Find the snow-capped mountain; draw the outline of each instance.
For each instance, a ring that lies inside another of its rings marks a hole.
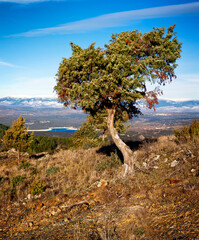
[[[8,97],[3,97],[5,98],[0,98],[0,105],[4,106],[15,107],[25,107],[42,108],[58,108],[63,107],[63,104],[59,103],[57,98],[48,98],[50,97],[43,98],[39,97],[35,98],[26,98]]]
[[[5,98],[0,98],[0,106],[15,107],[22,107],[43,108],[62,108],[63,104],[58,102],[58,98],[52,98],[48,97],[44,98],[40,97],[34,98],[25,98],[7,97],[3,97]],[[165,111],[178,112],[185,112],[189,111],[195,112],[199,112],[199,100],[186,100],[182,101],[166,100],[160,99],[158,105],[156,105],[156,110],[161,112]]]
[[[159,100],[159,103],[156,107],[157,110],[159,111],[163,111],[180,112],[185,112],[189,111],[195,112],[199,112],[199,100],[186,100],[182,101],[166,100]]]

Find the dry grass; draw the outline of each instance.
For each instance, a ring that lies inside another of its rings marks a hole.
[[[183,221],[181,214],[193,227],[185,228],[182,226],[185,236],[189,236],[189,229],[196,234],[196,227],[197,223],[192,223],[196,217],[192,216],[196,208],[198,189],[199,166],[198,168],[199,154],[198,144],[190,143],[177,144],[173,136],[161,137],[156,141],[151,143],[144,143],[137,151],[137,159],[141,165],[146,167],[145,171],[136,170],[136,176],[123,179],[122,176],[123,167],[118,164],[118,157],[114,154],[110,157],[98,152],[98,148],[69,150],[60,150],[59,152],[41,157],[37,159],[24,157],[24,163],[19,167],[13,158],[4,159],[0,167],[0,186],[1,200],[9,201],[22,202],[27,198],[28,194],[37,195],[41,194],[41,198],[38,201],[43,197],[46,208],[35,213],[36,222],[39,216],[43,220],[45,212],[57,203],[57,198],[63,199],[65,205],[72,205],[79,202],[87,201],[88,205],[77,205],[60,215],[58,220],[65,224],[63,220],[66,216],[70,219],[68,224],[65,229],[70,239],[100,239],[104,240],[125,239],[129,240],[150,239],[175,239],[169,236],[177,236],[177,230],[172,228],[176,221]],[[43,237],[47,236],[53,230],[47,227],[45,231],[41,233]],[[63,226],[56,230],[62,234]],[[177,160],[177,165],[173,167],[170,165]],[[102,178],[105,184],[98,184]],[[171,214],[169,210],[176,211],[175,214]],[[48,207],[47,201],[51,201],[52,203]],[[34,217],[31,211],[29,218]],[[112,161],[112,165],[106,163]],[[48,217],[46,222],[50,221]],[[167,229],[169,224],[170,230]],[[177,184],[177,180],[181,181]]]

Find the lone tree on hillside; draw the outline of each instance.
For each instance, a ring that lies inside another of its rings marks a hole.
[[[135,157],[131,149],[121,140],[115,127],[115,116],[121,116],[121,120],[126,115],[129,119],[140,114],[139,106],[136,102],[141,99],[145,99],[148,107],[153,109],[155,104],[158,104],[158,95],[163,94],[158,86],[170,82],[175,78],[174,70],[177,66],[176,61],[180,56],[181,50],[181,43],[178,42],[174,32],[175,25],[169,27],[166,33],[164,28],[155,28],[151,31],[143,34],[138,31],[122,32],[119,34],[113,34],[109,44],[105,45],[105,48],[96,47],[94,42],[88,48],[84,49],[74,43],[70,43],[72,48],[72,55],[69,59],[63,58],[57,74],[57,83],[54,89],[58,95],[59,99],[65,106],[80,107],[86,112],[94,116],[100,111],[106,110],[107,114],[107,126],[113,140],[123,155],[125,168],[125,174],[134,174],[134,166],[136,163]],[[154,90],[150,92],[147,88],[147,83],[155,84]]]
[[[17,150],[18,154],[18,163],[20,163],[20,152],[27,150],[33,140],[33,136],[26,131],[28,130],[25,126],[25,119],[20,115],[18,119],[14,121],[11,127],[6,131],[4,137],[3,135],[3,139],[4,145],[8,148],[14,148]]]

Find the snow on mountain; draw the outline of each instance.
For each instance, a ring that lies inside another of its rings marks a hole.
[[[63,104],[58,102],[58,98],[53,98],[48,97],[44,98],[40,97],[34,98],[25,98],[7,97],[3,97],[5,98],[0,98],[0,104],[1,106],[14,107],[22,107],[43,108],[62,108]],[[170,100],[166,100],[160,99],[158,105],[156,105],[156,110],[162,112],[190,112],[199,112],[199,100],[188,100],[178,101]]]
[[[26,98],[8,97],[3,97],[5,98],[0,98],[0,105],[12,107],[25,107],[42,108],[58,108],[63,107],[63,104],[59,103],[57,98]]]

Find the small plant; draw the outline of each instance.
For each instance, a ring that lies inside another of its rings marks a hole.
[[[29,168],[29,167],[31,164],[27,162],[25,162],[21,164],[18,169],[21,170],[21,169],[25,169]]]
[[[54,174],[56,174],[59,169],[58,167],[52,166],[51,167],[47,169],[46,174],[48,176]]]
[[[18,175],[14,177],[13,177],[11,181],[12,183],[13,188],[14,188],[18,185],[23,182],[24,178],[24,176]]]
[[[112,155],[110,156],[109,159],[104,160],[97,165],[97,169],[95,169],[99,172],[103,172],[105,170],[109,170],[113,168],[115,168],[121,165],[122,164],[121,161],[116,152],[110,154]]]
[[[34,181],[29,187],[30,193],[33,195],[37,195],[43,192],[44,192],[45,188],[45,185],[43,181]]]
[[[134,230],[134,234],[137,236],[142,236],[145,232],[145,228],[143,227],[138,227]]]

